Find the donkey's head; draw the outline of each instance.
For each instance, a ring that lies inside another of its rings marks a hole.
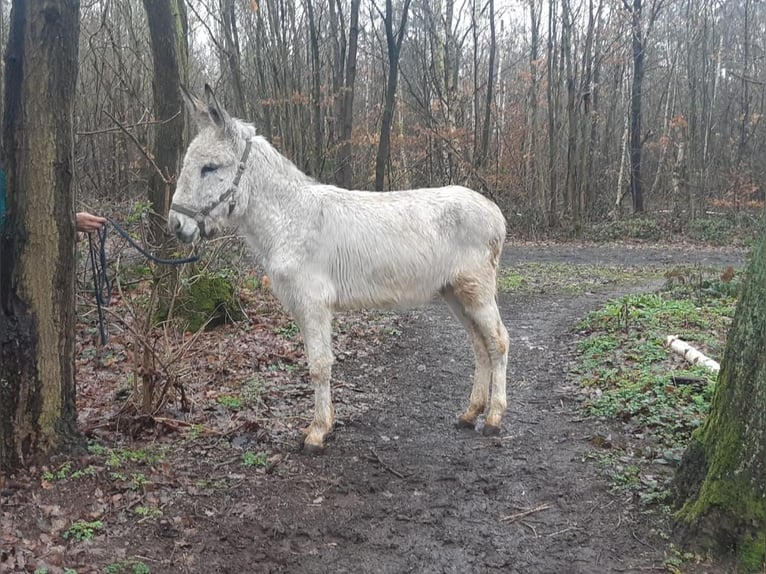
[[[199,132],[187,149],[168,216],[168,230],[184,242],[191,242],[198,237],[207,238],[213,237],[228,221],[237,209],[238,193],[237,187],[250,149],[249,140],[242,152],[242,141],[232,120],[226,111],[218,104],[210,86],[205,85],[205,103],[181,88],[184,99],[199,128]]]

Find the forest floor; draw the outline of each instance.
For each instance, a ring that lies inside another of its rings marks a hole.
[[[299,429],[310,421],[312,395],[296,329],[264,293],[249,302],[245,321],[206,333],[188,359],[192,373],[186,376],[187,413],[171,404],[155,418],[117,417],[117,405],[124,404],[130,363],[130,344],[114,332],[107,353],[94,351],[92,321],[78,327],[78,403],[81,430],[91,443],[90,453],[59,460],[49,468],[31,468],[0,486],[0,572],[219,573],[578,573],[671,571],[671,527],[666,514],[641,506],[634,496],[614,488],[592,457],[595,436],[620,435],[620,424],[585,417],[579,408],[577,380],[573,374],[578,321],[605,301],[629,293],[650,291],[662,283],[663,273],[677,265],[742,266],[746,253],[737,249],[624,245],[533,245],[509,243],[504,252],[504,268],[530,263],[549,265],[618,266],[652,272],[585,283],[582,276],[568,280],[573,288],[536,288],[502,292],[498,301],[511,338],[508,377],[509,404],[502,435],[493,438],[453,426],[469,395],[473,366],[466,335],[440,302],[407,312],[351,314],[338,319],[333,387],[338,423],[323,455],[305,456],[298,450]],[[719,574],[727,571],[721,564],[690,560],[672,571]]]

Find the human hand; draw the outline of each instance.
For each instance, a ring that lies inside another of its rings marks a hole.
[[[100,216],[97,216],[87,212],[78,212],[76,215],[76,230],[79,232],[91,232],[99,230],[106,223],[106,219]]]

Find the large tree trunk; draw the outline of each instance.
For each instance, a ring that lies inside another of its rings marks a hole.
[[[7,217],[0,247],[0,471],[10,470],[68,445],[76,436],[74,361],[74,247],[75,235],[72,192],[73,142],[72,120],[78,64],[79,0],[15,0],[12,7],[10,36],[6,54],[6,80],[4,138],[7,175]]]
[[[153,96],[155,117],[162,123],[156,123],[153,155],[156,164],[163,172],[152,171],[149,180],[149,200],[156,217],[152,226],[152,240],[157,245],[164,243],[165,232],[164,219],[168,212],[176,178],[182,160],[184,131],[184,107],[179,85],[185,83],[187,60],[187,20],[184,0],[143,0],[150,31],[154,69]]]
[[[674,483],[674,494],[680,510],[677,515],[679,533],[686,543],[704,549],[737,556],[740,572],[762,572],[766,564],[766,352],[766,215],[755,247],[728,337],[710,413],[702,427],[695,433],[682,461]]]

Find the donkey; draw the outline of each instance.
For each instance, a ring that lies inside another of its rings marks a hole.
[[[499,433],[506,404],[506,373],[509,339],[496,303],[497,270],[506,233],[505,218],[496,204],[473,190],[457,186],[380,193],[348,190],[315,181],[277,151],[251,124],[233,118],[219,105],[211,88],[206,84],[204,102],[181,88],[184,99],[200,130],[187,149],[168,216],[168,230],[184,243],[214,236],[224,226],[238,229],[271,279],[273,293],[293,316],[303,336],[315,401],[314,419],[304,431],[303,449],[308,452],[321,452],[335,422],[330,386],[333,361],[331,322],[334,311],[368,308],[394,308],[426,302],[439,293],[467,331],[475,357],[475,373],[469,405],[455,423],[462,428],[475,428],[478,416],[489,406],[482,432],[485,436]]]

